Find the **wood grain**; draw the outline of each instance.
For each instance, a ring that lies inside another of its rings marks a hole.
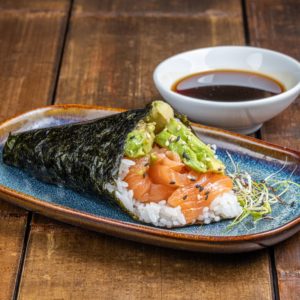
[[[3,9],[0,10],[0,59],[1,63],[0,82],[0,100],[1,102],[0,119],[7,118],[13,115],[35,107],[38,107],[50,102],[53,94],[53,86],[58,66],[57,62],[60,52],[59,46],[63,38],[62,33],[65,26],[66,14],[68,6],[67,0],[61,2],[60,10],[50,10],[52,1],[48,3],[48,10],[30,10],[30,7],[19,10]]]
[[[16,1],[1,1],[0,8],[0,120],[7,118],[32,108],[42,106],[50,102],[53,92],[53,88],[57,70],[58,50],[62,40],[61,34],[64,29],[68,5],[68,1],[25,1]],[[14,291],[17,271],[22,250],[27,215],[26,211],[19,209],[0,200],[0,299],[10,299]]]
[[[25,265],[25,273],[22,279],[20,299],[93,299],[97,298],[106,299],[248,299],[271,299],[271,292],[269,278],[268,258],[266,251],[237,256],[213,255],[183,252],[144,245],[90,232],[74,227],[57,223],[39,216],[33,221]]]
[[[267,251],[235,256],[218,256],[183,252],[144,245],[89,232],[40,217],[34,216],[20,289],[20,299],[217,299],[272,299],[272,291],[270,279],[269,259]],[[74,4],[58,87],[57,103],[67,103],[71,102],[126,107],[139,107],[157,95],[152,83],[152,71],[157,63],[168,56],[181,51],[199,47],[222,44],[239,44],[244,43],[240,1],[159,1],[89,1],[77,0]]]
[[[281,244],[278,245],[275,249],[275,256],[276,266],[278,277],[279,288],[280,294],[280,299],[296,300],[299,299],[300,291],[300,236],[299,232],[297,235]]]
[[[0,270],[1,274],[0,281],[0,299],[10,299],[14,291],[15,286],[15,282],[20,258],[20,254],[22,249],[25,229],[27,216],[25,213],[21,214],[19,212],[14,215],[13,213],[3,215],[1,211],[0,216]]]
[[[265,0],[261,1],[257,0],[255,1],[248,1],[248,9],[250,36],[251,44],[256,46],[269,48],[290,55],[299,60],[300,58],[300,48],[298,47],[300,39],[300,21],[298,17],[300,12],[300,6],[297,1],[287,0]],[[300,150],[300,133],[299,129],[300,119],[300,97],[288,109],[272,120],[266,123],[262,130],[263,138],[278,144]]]
[[[153,85],[152,74],[155,67],[160,61],[176,53],[195,48],[223,44],[239,44],[244,42],[242,26],[241,9],[238,1],[231,0],[225,5],[220,1],[160,1],[136,1],[132,2],[124,1],[75,1],[63,64],[59,81],[57,103],[77,103],[96,104],[129,108],[140,107],[145,103],[159,96]]]
[[[257,46],[270,48],[285,53],[294,57],[299,60],[300,58],[300,49],[298,46],[300,42],[300,21],[299,17],[300,11],[300,7],[299,2],[288,0],[258,0],[247,2],[247,10],[249,18],[250,40],[251,44]],[[300,291],[300,232],[298,234],[286,242],[275,247],[275,261],[277,269],[277,274],[279,282],[279,291],[281,300],[299,299]],[[299,150],[300,150],[300,97],[290,107],[278,116],[264,125],[262,129],[262,138],[269,141]]]
[[[15,285],[15,281],[17,274],[22,249],[27,218],[27,212],[24,210],[5,202],[0,199],[0,274],[1,272],[0,281],[0,299],[10,299],[14,291]]]

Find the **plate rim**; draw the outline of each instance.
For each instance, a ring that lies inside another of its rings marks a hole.
[[[83,218],[91,223],[96,223],[121,229],[125,229],[133,232],[139,234],[153,235],[159,238],[165,238],[188,242],[200,242],[221,243],[256,242],[265,239],[271,238],[287,231],[291,230],[300,224],[300,215],[287,223],[271,230],[268,230],[257,233],[232,236],[210,236],[177,232],[171,230],[127,222],[122,221],[111,218],[95,215],[61,205],[48,202],[38,198],[12,189],[0,184],[0,195],[11,197],[24,203],[25,200],[25,205],[21,206],[32,211],[42,209],[57,213],[59,217],[76,217]],[[0,130],[12,122],[18,122],[18,118],[23,118],[28,115],[45,111],[59,109],[74,109],[99,110],[117,112],[125,111],[128,109],[101,106],[95,105],[73,104],[57,104],[33,109],[16,115],[0,122]],[[199,128],[206,131],[224,135],[250,143],[287,153],[299,159],[300,159],[300,152],[289,148],[261,140],[225,130],[191,122],[192,126]],[[2,199],[17,205],[19,204],[9,199]],[[33,205],[33,209],[26,203]]]

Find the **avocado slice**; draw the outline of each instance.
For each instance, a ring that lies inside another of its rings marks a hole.
[[[155,132],[155,123],[151,122],[152,123],[147,123],[141,120],[133,131],[129,133],[126,139],[124,151],[125,151],[125,155],[130,158],[135,158],[142,157],[149,153],[152,149],[153,144],[155,137],[154,130]]]
[[[188,166],[192,169],[198,172],[210,172],[223,173],[225,169],[224,164],[216,158],[213,150],[194,135],[190,128],[185,125],[179,120],[174,117],[174,112],[171,106],[165,102],[161,101],[154,101],[152,104],[152,109],[146,118],[138,123],[137,127],[132,132],[128,134],[125,145],[125,155],[130,158],[135,158],[142,157],[150,153],[155,142],[159,145],[179,154],[184,164]]]
[[[155,138],[155,142],[161,146],[166,148],[179,154],[184,163],[185,164],[194,170],[198,172],[207,172],[209,171],[217,173],[224,173],[225,167],[223,163],[215,157],[213,150],[194,135],[190,128],[186,127],[182,122],[172,117],[166,126]]]
[[[171,106],[165,102],[159,100],[152,102],[152,108],[149,114],[146,118],[147,123],[148,122],[153,122],[156,124],[155,127],[155,133],[158,133],[164,129],[169,122],[171,118],[174,118],[174,112]]]

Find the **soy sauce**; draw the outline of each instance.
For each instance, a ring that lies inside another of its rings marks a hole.
[[[197,99],[201,99],[213,101],[228,102],[234,102],[256,100],[276,95],[285,91],[283,84],[276,80],[263,74],[252,72],[236,70],[213,70],[189,75],[179,80],[173,85],[172,90],[180,94]]]

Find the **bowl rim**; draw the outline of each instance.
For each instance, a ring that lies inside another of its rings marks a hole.
[[[213,49],[228,49],[233,48],[243,50],[250,49],[273,55],[276,55],[281,58],[289,61],[296,66],[299,70],[300,75],[300,62],[294,58],[283,53],[276,51],[264,48],[248,46],[240,46],[222,45],[224,46],[207,47],[194,49],[182,52],[169,57],[164,60],[157,65],[153,73],[153,80],[158,91],[162,90],[167,93],[177,98],[176,101],[188,101],[193,104],[198,105],[205,104],[214,107],[238,107],[257,106],[261,106],[285,100],[296,95],[296,98],[300,93],[300,77],[297,84],[293,87],[277,95],[272,96],[264,98],[245,101],[240,101],[236,102],[230,101],[223,102],[219,101],[213,101],[193,98],[188,96],[182,95],[173,91],[168,87],[168,88],[163,84],[161,82],[158,78],[162,66],[166,63],[178,57],[184,56],[184,55],[196,52],[207,51]],[[234,69],[237,70],[246,70],[244,69]]]

